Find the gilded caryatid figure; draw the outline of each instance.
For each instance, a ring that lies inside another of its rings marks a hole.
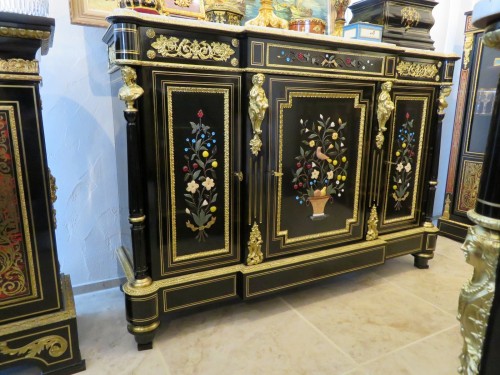
[[[136,71],[132,68],[124,65],[121,69],[122,78],[124,82],[124,86],[121,87],[118,94],[120,99],[125,102],[127,106],[126,110],[131,111],[135,110],[134,107],[134,101],[143,95],[144,91],[140,86],[136,83],[137,77]]]
[[[366,241],[370,241],[374,240],[378,238],[378,221],[377,206],[374,204],[372,207],[370,215],[368,221],[368,228],[366,236]]]
[[[263,241],[257,222],[254,222],[250,234],[250,238],[248,244],[248,248],[247,265],[254,265],[262,263],[263,259],[263,254],[261,250],[262,245]]]
[[[378,98],[377,113],[377,117],[379,125],[379,129],[378,133],[376,137],[376,144],[378,149],[382,148],[385,138],[383,134],[387,129],[385,126],[391,114],[395,107],[394,103],[392,101],[390,93],[392,89],[392,82],[386,82],[382,84],[381,91]]]
[[[249,116],[252,123],[253,137],[249,144],[253,155],[257,156],[261,149],[262,145],[261,135],[262,131],[261,127],[265,116],[266,111],[269,106],[268,100],[265,92],[262,86],[266,77],[260,73],[254,75],[252,79],[253,86],[249,94]]]
[[[465,254],[466,261],[474,267],[473,276],[463,287],[460,294],[457,318],[460,322],[462,335],[464,340],[462,352],[460,359],[461,364],[459,370],[460,374],[468,375],[479,374],[479,367],[481,359],[483,344],[495,290],[496,271],[500,249],[500,233],[480,226],[475,226],[470,228],[462,249]]]
[[[451,87],[443,87],[440,92],[439,98],[438,101],[438,114],[440,115],[444,115],[445,111],[445,110],[448,106],[448,104],[446,100],[449,95],[450,95],[451,91]]]

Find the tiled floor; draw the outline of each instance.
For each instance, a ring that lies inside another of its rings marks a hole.
[[[87,374],[113,374],[230,375],[315,374],[448,375],[456,373],[461,345],[458,322],[455,317],[459,290],[471,275],[473,269],[465,263],[459,243],[440,237],[435,257],[429,270],[418,270],[413,267],[413,257],[407,256],[387,261],[386,265],[337,277],[329,281],[248,303],[234,302],[205,308],[201,311],[180,314],[173,319],[163,322],[151,351],[138,352],[132,336],[126,332],[123,297],[118,289],[76,296],[81,351],[87,363]]]

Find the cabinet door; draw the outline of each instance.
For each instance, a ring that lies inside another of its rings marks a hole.
[[[239,180],[233,175],[240,170],[238,147],[240,140],[238,113],[240,104],[240,77],[234,75],[152,71],[154,118],[153,129],[146,125],[147,138],[152,137],[149,149],[145,150],[148,160],[148,166],[155,165],[154,169],[148,172],[153,183],[149,186],[150,239],[153,273],[159,277],[189,270],[196,270],[234,263],[239,260],[239,231],[237,221],[239,214]]]
[[[434,102],[434,89],[429,88],[393,86],[393,100],[395,107],[394,111],[389,121],[388,131],[382,156],[385,165],[382,186],[382,206],[379,224],[382,232],[387,231],[418,226],[421,218],[423,192],[427,184],[424,177],[427,165],[431,162],[427,158],[430,124],[433,114],[431,109]]]
[[[365,195],[363,189],[366,178],[366,148],[370,134],[371,110],[376,84],[369,83],[337,82],[326,80],[269,76],[266,80],[269,102],[268,123],[263,125],[264,150],[258,157],[252,157],[250,164],[255,166],[254,173],[249,176],[263,183],[250,193],[250,222],[261,219],[264,224],[264,257],[269,258],[309,250],[324,248],[340,243],[362,238],[365,215]]]

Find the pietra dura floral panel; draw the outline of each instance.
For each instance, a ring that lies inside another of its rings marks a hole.
[[[424,146],[429,119],[429,107],[431,103],[431,95],[416,95],[411,92],[399,92],[395,89],[394,99],[395,109],[391,119],[390,136],[388,140],[388,149],[385,191],[381,222],[381,227],[396,225],[416,225],[419,219],[420,210],[418,208],[418,203],[422,198],[422,191],[426,182],[422,180],[426,160]]]
[[[236,79],[227,83],[210,81],[207,85],[198,85],[185,81],[168,80],[164,77],[173,78],[167,73],[161,73],[158,77],[158,97],[162,119],[161,126],[157,131],[162,135],[163,142],[157,142],[159,169],[156,174],[162,188],[157,191],[159,216],[158,234],[163,262],[162,274],[186,267],[200,267],[206,264],[234,262],[237,256],[235,244],[230,242],[237,239],[231,232],[235,230],[231,218],[236,212],[238,205],[233,202],[237,186],[233,177],[233,158],[231,143],[238,134],[233,121]]]
[[[272,133],[279,147],[271,152],[275,157],[275,165],[272,169],[278,171],[278,177],[272,178],[273,201],[269,205],[269,230],[271,238],[267,256],[272,256],[306,250],[361,237],[364,219],[364,197],[360,192],[365,176],[363,150],[366,145],[365,136],[370,134],[368,112],[373,86],[367,85],[346,89],[340,84],[334,84],[323,81],[306,80],[290,82],[285,79],[271,78],[272,106],[271,111],[277,118],[277,126]]]

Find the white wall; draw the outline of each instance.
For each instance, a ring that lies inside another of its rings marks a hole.
[[[58,226],[56,233],[61,271],[71,275],[74,286],[117,278],[123,274],[117,264],[114,250],[122,244],[118,215],[118,206],[112,113],[107,66],[107,53],[101,39],[105,29],[70,25],[68,1],[50,0],[50,16],[56,19],[54,44],[48,55],[41,58],[41,72],[44,79],[42,90],[44,124],[49,166],[57,179],[58,191],[58,200],[55,205],[57,212]],[[438,51],[454,52],[461,55],[463,39],[464,12],[472,8],[473,0],[440,0],[434,11],[436,25],[432,32]],[[435,210],[436,215],[441,214],[453,123],[456,87],[451,95],[443,129],[440,175]]]
[[[61,271],[71,275],[73,286],[110,279],[115,279],[121,275],[113,252],[121,244],[119,224],[114,139],[109,80],[107,73],[107,51],[101,39],[106,29],[71,25],[69,18],[69,1],[50,0],[50,17],[55,18],[56,23],[53,47],[46,56],[41,57],[43,116],[49,167],[57,180],[58,199],[55,205],[58,224],[56,235]]]

